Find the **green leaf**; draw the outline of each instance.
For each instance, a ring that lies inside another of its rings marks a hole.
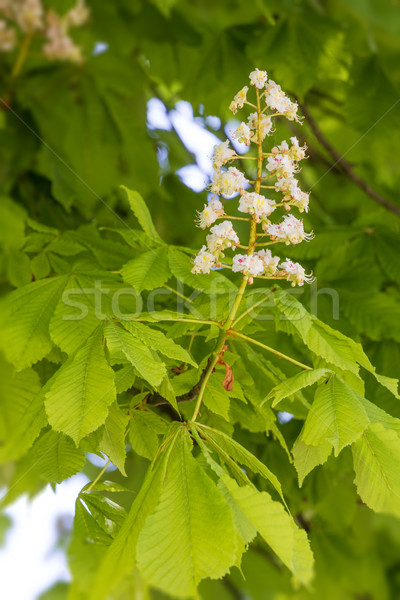
[[[372,423],[364,432],[361,437],[352,447],[355,475],[355,483],[360,497],[369,507],[378,512],[382,512],[400,516],[400,474],[399,470],[400,458],[400,439],[396,431],[385,429],[381,423]]]
[[[132,418],[130,424],[129,437],[133,450],[139,455],[152,460],[155,456],[159,447],[159,435],[164,434],[167,428],[167,424],[164,420],[154,413],[150,411],[136,410],[132,412]]]
[[[203,401],[209,410],[217,414],[222,416],[225,420],[229,421],[229,415],[230,401],[229,394],[223,387],[220,379],[215,376],[217,375],[211,375],[204,393]]]
[[[46,253],[43,252],[38,254],[32,259],[31,264],[32,273],[33,273],[36,279],[41,279],[48,276],[51,270],[50,264]]]
[[[163,243],[153,224],[152,218],[145,202],[142,197],[138,192],[130,190],[124,186],[120,186],[126,192],[130,206],[142,228],[152,241],[158,244]]]
[[[150,584],[178,597],[196,596],[196,587],[202,579],[208,577],[215,579],[222,577],[236,561],[236,534],[231,511],[217,487],[193,457],[191,451],[191,444],[186,431],[182,430],[178,436],[176,444],[171,454],[165,485],[155,512],[148,517],[138,539],[137,556],[139,569]]]
[[[74,443],[70,439],[63,435],[58,434],[54,431],[48,431],[39,438],[35,443],[30,454],[35,470],[41,474],[46,480],[52,483],[60,483],[83,469],[85,461],[85,455],[83,451],[75,447]]]
[[[116,402],[110,406],[108,415],[105,422],[104,431],[99,447],[99,450],[105,454],[124,476],[126,476],[125,466],[126,452],[125,434],[127,426],[130,417],[122,411],[118,406]]]
[[[196,367],[198,366],[186,349],[175,343],[172,339],[168,337],[161,331],[140,323],[132,321],[124,322],[124,327],[143,342],[147,344],[150,348],[161,353],[169,358],[186,363],[190,364]]]
[[[140,375],[153,386],[157,387],[166,375],[166,369],[164,363],[160,360],[156,354],[151,352],[147,346],[129,332],[117,325],[113,321],[109,321],[105,329],[105,333],[108,347],[111,353],[120,352],[131,362]]]
[[[326,462],[332,451],[332,445],[328,442],[323,442],[318,446],[307,445],[306,443],[299,438],[294,445],[292,451],[294,459],[294,463],[298,476],[299,486],[301,487],[306,476],[317,466]]]
[[[27,254],[19,250],[13,250],[9,256],[8,254],[7,267],[7,276],[11,284],[16,287],[21,287],[30,283],[32,279],[31,263]]]
[[[49,333],[49,325],[54,311],[66,282],[66,278],[62,276],[42,280],[31,283],[11,293],[5,301],[2,318],[0,343],[6,357],[19,370],[29,366],[45,357],[52,348],[52,342]]]
[[[168,256],[165,246],[154,250],[150,250],[139,255],[124,265],[121,270],[121,275],[124,280],[140,293],[144,290],[152,290],[163,285],[171,277],[168,261]]]
[[[301,439],[306,445],[319,446],[327,441],[331,443],[335,450],[335,457],[339,454],[343,448],[357,440],[368,425],[369,421],[362,402],[362,397],[349,386],[335,375],[332,375],[327,382],[319,388],[301,434]]]
[[[50,323],[50,335],[55,344],[63,351],[70,355],[76,351],[82,344],[83,340],[87,339],[100,324],[100,316],[96,314],[95,294],[97,286],[95,281],[87,277],[75,275],[72,275],[68,281],[57,305]]]
[[[259,492],[254,486],[246,485],[241,487],[231,478],[225,475],[222,479],[238,506],[243,513],[281,560],[292,572],[298,581],[306,585],[310,585],[313,575],[313,557],[305,531],[297,527],[293,520],[285,510],[281,503],[272,500],[267,492]]]
[[[275,407],[283,399],[294,394],[300,390],[315,383],[322,377],[331,372],[327,369],[314,369],[307,371],[303,371],[290,378],[287,379],[276,386],[271,390],[264,400],[263,403],[273,398],[272,407]]]
[[[116,399],[116,393],[114,381],[114,372],[107,362],[102,341],[103,337],[103,330],[100,326],[85,343],[60,369],[53,378],[54,382],[46,396],[45,402],[46,410],[50,423],[54,429],[67,434],[78,444],[83,437],[96,429],[105,422],[108,411],[108,406]]]

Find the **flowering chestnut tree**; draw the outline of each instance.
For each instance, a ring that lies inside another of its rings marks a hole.
[[[374,511],[400,516],[400,479],[398,474],[400,421],[365,397],[363,372],[398,400],[397,380],[379,375],[361,345],[308,312],[291,291],[313,281],[302,265],[286,256],[294,247],[312,237],[297,214],[308,212],[309,199],[296,178],[307,150],[294,136],[276,145],[268,142],[282,118],[299,124],[298,107],[264,71],[255,69],[229,106],[233,112],[250,110],[231,137],[249,146],[249,152],[239,155],[226,140],[214,148],[211,198],[197,217],[198,226],[210,230],[200,252],[163,241],[140,194],[124,188],[139,229],[99,228],[94,224],[66,232],[26,219],[23,242],[35,253],[35,281],[19,286],[2,301],[1,342],[8,388],[4,408],[11,433],[1,439],[0,462],[16,464],[7,482],[8,490],[2,504],[13,501],[28,476],[33,491],[50,482],[53,486],[83,469],[87,453],[96,453],[109,461],[79,493],[68,555],[72,575],[71,598],[124,599],[159,590],[174,598],[208,597],[207,585],[240,570],[247,551],[256,545],[272,559],[300,599],[311,597],[314,574],[314,555],[307,535],[309,512],[302,505],[300,485],[317,466],[340,460],[348,449],[359,499]],[[288,413],[303,424],[290,445],[279,424]],[[290,501],[287,497],[288,471],[293,465],[299,477]],[[104,475],[110,463],[119,471],[110,480]],[[124,477],[135,481],[135,495],[123,483]],[[42,17],[32,9],[31,22]],[[85,7],[78,3],[79,23]],[[255,452],[256,443],[268,452]]]

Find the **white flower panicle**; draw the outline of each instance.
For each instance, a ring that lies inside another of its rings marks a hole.
[[[231,221],[226,220],[221,223],[212,227],[210,231],[211,233],[206,238],[208,250],[213,254],[218,254],[228,248],[235,249],[240,243],[238,236],[233,227]]]
[[[242,172],[235,167],[231,167],[226,171],[216,171],[214,174],[214,179],[210,186],[210,190],[215,193],[225,196],[230,196],[243,189],[249,183]]]
[[[276,208],[276,202],[261,195],[255,192],[248,192],[244,191],[240,197],[238,209],[240,212],[254,215],[254,218],[257,223],[268,218]]]
[[[303,222],[292,215],[286,215],[280,224],[271,224],[266,226],[266,232],[270,235],[272,240],[278,240],[283,242],[287,245],[292,244],[296,245],[304,240],[309,241],[314,237],[312,232],[308,234],[304,232]]]
[[[257,249],[272,244],[294,245],[313,239],[313,233],[305,233],[303,221],[289,212],[294,208],[300,212],[308,212],[309,194],[301,190],[295,174],[299,172],[299,162],[306,158],[307,145],[300,145],[298,138],[294,136],[288,141],[284,140],[266,152],[263,147],[264,139],[274,131],[273,118],[283,116],[290,120],[302,121],[297,114],[298,105],[287,96],[278,84],[268,78],[267,72],[256,69],[249,74],[249,81],[257,98],[257,110],[248,114],[247,123],[244,119],[232,134],[232,138],[248,146],[257,145],[257,155],[240,155],[231,148],[229,140],[216,145],[213,151],[213,177],[209,189],[215,194],[230,198],[239,191],[238,212],[248,216],[229,216],[220,200],[215,197],[197,214],[197,225],[203,229],[211,227],[204,246],[193,260],[193,273],[208,273],[215,268],[228,267],[235,273],[241,273],[251,285],[256,277],[268,279],[285,279],[293,286],[313,282],[312,274],[307,274],[301,265],[288,259],[280,264],[280,256],[274,256],[269,248]],[[229,108],[235,113],[247,104],[255,108],[255,103],[247,100],[249,86],[244,86],[233,98]],[[242,246],[230,219],[234,219],[250,223],[250,232],[248,246]],[[229,161],[258,161],[249,165],[250,179],[245,176],[245,171],[232,166],[225,167]],[[284,214],[280,222],[271,222],[271,215],[277,211]],[[235,252],[232,257],[226,256],[227,264],[219,263],[228,248]],[[263,195],[263,188],[271,190],[272,199]],[[238,247],[245,248],[246,253],[235,253]],[[259,107],[262,98],[267,106],[263,109]],[[273,194],[281,194],[280,199],[275,199]],[[213,225],[220,218],[224,218],[223,222]],[[259,242],[267,236],[270,241]]]
[[[248,86],[244,86],[234,97],[229,107],[233,114],[236,114],[237,110],[243,108],[244,104],[247,100],[247,98]]]
[[[19,38],[39,32],[42,37],[44,35],[45,41],[42,47],[42,52],[45,57],[52,60],[60,60],[74,62],[82,62],[82,55],[80,47],[75,44],[69,34],[70,28],[80,27],[86,23],[90,13],[89,9],[85,4],[85,0],[77,0],[77,4],[61,17],[50,7],[46,12],[41,0],[0,0],[0,14],[5,18],[0,21],[0,51],[7,52],[14,49]]]
[[[293,262],[289,259],[287,257],[285,261],[281,263],[281,267],[285,272],[287,281],[290,281],[293,288],[296,284],[302,286],[305,280],[308,283],[312,283],[315,278],[311,275],[313,274],[307,275],[304,269],[298,262]]]
[[[203,229],[213,224],[218,218],[224,214],[224,208],[222,204],[218,199],[214,199],[207,204],[205,204],[203,210],[198,212],[197,221],[198,226]]]
[[[229,148],[229,140],[227,140],[219,145],[215,145],[213,149],[213,169],[218,170],[236,155],[236,153],[233,149]]]
[[[192,273],[198,274],[203,273],[208,274],[211,270],[216,264],[216,260],[214,255],[209,252],[204,244],[201,249],[195,258],[194,257],[193,264]]]

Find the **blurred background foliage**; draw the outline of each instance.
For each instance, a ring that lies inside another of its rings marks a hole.
[[[398,0],[252,0],[115,0],[111,2],[87,1],[91,11],[89,23],[74,35],[86,59],[80,65],[44,60],[32,45],[18,78],[10,77],[19,50],[0,54],[1,90],[0,133],[0,200],[1,286],[3,292],[46,276],[55,260],[68,260],[67,244],[61,259],[50,252],[55,228],[58,232],[75,231],[75,241],[95,248],[102,266],[121,250],[115,241],[100,239],[94,226],[124,228],[134,224],[125,199],[119,190],[120,183],[144,195],[161,236],[168,242],[198,247],[204,235],[193,227],[194,212],[207,200],[186,186],[177,172],[181,167],[196,164],[195,139],[186,147],[172,122],[168,130],[147,127],[147,103],[155,97],[164,104],[167,118],[181,99],[191,103],[196,123],[224,140],[230,118],[229,102],[255,66],[265,70],[304,106],[305,125],[287,124],[286,136],[296,135],[309,146],[309,159],[300,174],[303,190],[312,189],[310,213],[305,218],[307,228],[315,230],[315,240],[292,250],[290,255],[315,271],[318,287],[336,289],[340,300],[339,318],[334,319],[330,295],[318,295],[318,317],[362,343],[379,372],[398,378],[400,362],[400,202],[399,198],[400,112],[400,6]],[[261,544],[243,558],[244,581],[238,572],[223,581],[201,584],[206,600],[235,598],[268,599],[382,600],[400,597],[400,524],[393,518],[375,515],[357,500],[347,453],[312,473],[299,491],[294,470],[288,463],[285,476],[281,450],[254,432],[245,439],[272,468],[278,464],[291,505],[304,516],[317,561],[314,592],[292,589],[289,572],[283,571]],[[368,399],[400,418],[400,405],[385,390],[368,380]],[[67,586],[61,584],[42,597],[49,600],[67,597]],[[56,0],[46,3],[61,13],[74,4],[68,0]],[[293,422],[284,425],[288,441],[296,438],[297,425]],[[310,305],[307,290],[299,298]]]

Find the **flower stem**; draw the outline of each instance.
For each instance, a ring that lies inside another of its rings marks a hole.
[[[21,45],[21,47],[11,73],[11,80],[14,81],[18,77],[27,58],[29,50],[33,36],[33,32],[29,32],[25,37]]]

